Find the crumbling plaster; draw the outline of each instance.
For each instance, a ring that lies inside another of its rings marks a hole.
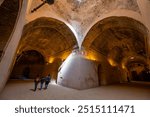
[[[21,54],[22,51],[32,50],[36,50],[40,52],[47,60],[47,62],[49,61],[49,57],[56,56],[61,53],[65,53],[65,51],[69,51],[73,49],[73,46],[77,44],[76,38],[71,30],[62,22],[51,18],[41,17],[25,25],[20,43],[19,48],[19,53],[17,54]]]
[[[81,46],[83,41],[86,34],[92,26],[95,23],[105,17],[107,17],[106,15],[110,16],[117,15],[124,16],[126,15],[130,17],[131,14],[131,16],[141,20],[140,17],[140,11],[136,0],[55,0],[55,2],[53,5],[49,5],[47,4],[43,6],[35,12],[34,13],[30,13],[30,11],[41,3],[41,0],[33,0],[31,5],[29,5],[27,16],[26,18],[27,22],[29,22],[34,19],[38,17],[44,16],[51,17],[58,19],[64,22],[71,27],[75,35],[76,35],[79,46]],[[117,12],[120,11],[121,11],[121,13]]]

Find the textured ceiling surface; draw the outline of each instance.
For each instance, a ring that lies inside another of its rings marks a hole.
[[[102,16],[114,10],[121,9],[131,10],[136,12],[140,13],[139,6],[138,8],[137,0],[55,0],[54,5],[48,5],[48,4],[44,6],[39,9],[40,13],[42,10],[43,12],[47,11],[52,12],[55,14],[56,14],[62,18],[70,24],[71,24],[76,31],[79,37],[82,38],[83,38],[83,34],[84,32],[93,21]],[[33,0],[30,11],[41,3],[41,0]]]
[[[147,34],[147,30],[144,25],[130,18],[124,17],[110,17],[112,18],[107,18],[99,22],[94,26],[92,28],[87,35],[83,44],[84,47],[93,49],[112,59],[116,62],[119,63],[125,58],[131,56],[141,56],[146,57],[146,47],[145,43]]]
[[[141,50],[145,50],[144,38],[142,34],[135,30],[130,29],[118,28],[111,28],[105,31],[96,38],[92,44],[91,47],[99,50],[106,55],[107,55],[107,53],[115,47],[118,46],[116,47],[122,48],[123,51],[135,51],[140,52]]]
[[[93,49],[101,53],[106,56],[112,57],[115,61],[120,62],[125,57],[131,55],[142,55],[144,58],[147,50],[145,43],[145,41],[147,34],[147,29],[140,23],[132,19],[125,17],[112,17],[107,19],[105,19],[99,22],[94,26],[92,28],[87,35],[84,40],[83,46],[89,48]],[[140,14],[140,11],[136,0],[56,0],[52,6],[47,4],[43,6],[35,12],[31,13],[28,13],[26,18],[31,15],[35,14],[41,17],[41,13],[50,12],[50,14],[55,14],[70,24],[75,30],[78,35],[82,39],[85,32],[92,23],[98,18],[102,17],[107,14],[115,10],[122,10],[120,9],[130,10],[136,12]],[[77,44],[76,39],[74,35],[70,29],[65,24],[60,21],[49,18],[42,17],[37,19],[27,24],[24,29],[19,50],[20,52],[30,50],[36,50],[46,56],[54,55],[73,48],[73,46]],[[0,8],[0,34],[4,38],[0,38],[0,49],[3,48],[8,39],[8,38],[13,27],[19,6],[18,5],[18,0],[5,0],[5,1]],[[33,0],[31,6],[30,11],[42,3],[42,0]]]
[[[59,21],[52,19],[43,17],[43,18],[36,19],[35,21],[31,22],[24,27],[24,29],[20,46],[20,51],[32,50],[36,50],[45,55],[43,56],[54,56],[54,55],[62,52],[68,50],[72,50],[73,46],[77,43],[75,38],[73,34],[69,28],[63,23]]]

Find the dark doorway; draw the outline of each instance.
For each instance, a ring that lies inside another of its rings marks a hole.
[[[136,71],[132,71],[131,74],[132,72],[132,80],[137,81],[150,81],[150,71],[148,70],[144,70],[138,74],[137,73]]]
[[[132,80],[137,81],[139,80],[139,77],[136,71],[133,71],[131,72],[132,76]]]
[[[26,66],[23,70],[23,74],[22,72],[23,79],[28,79],[30,74],[30,69],[28,65],[27,68]]]
[[[42,74],[42,73],[44,69],[45,61],[43,56],[37,51],[33,50],[28,50],[30,51],[25,51],[21,53],[21,54],[17,56],[16,62],[14,66],[13,70],[10,77],[12,79],[34,79],[38,74]]]

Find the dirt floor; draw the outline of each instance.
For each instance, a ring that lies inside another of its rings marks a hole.
[[[120,84],[116,84],[112,85],[102,86],[95,88],[83,90],[79,90],[68,88],[61,86],[58,85],[53,82],[50,84],[47,90],[41,89],[43,90],[39,90],[39,88],[35,93],[33,90],[34,85],[32,80],[21,80],[23,81],[17,80],[9,80],[3,91],[1,92],[0,97],[1,100],[73,100],[85,100],[83,99],[90,100],[150,100],[150,83],[139,83],[135,82]]]

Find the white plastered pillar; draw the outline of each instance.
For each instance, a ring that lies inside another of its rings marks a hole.
[[[80,53],[80,51],[78,52],[72,52],[69,56],[64,62],[59,69],[58,77],[57,78],[57,82],[58,84],[63,86],[72,88],[77,89],[86,89],[95,87],[99,86],[98,80],[97,65],[94,61],[91,61],[85,58],[85,56]]]
[[[8,79],[12,69],[13,65],[14,59],[16,52],[19,42],[20,39],[22,34],[23,27],[25,23],[25,17],[27,5],[28,0],[27,2],[27,0],[23,0],[22,5],[22,7],[19,12],[18,18],[15,25],[13,32],[11,35],[7,45],[6,44],[6,48],[5,48],[3,56],[0,62],[0,92],[2,91]]]

